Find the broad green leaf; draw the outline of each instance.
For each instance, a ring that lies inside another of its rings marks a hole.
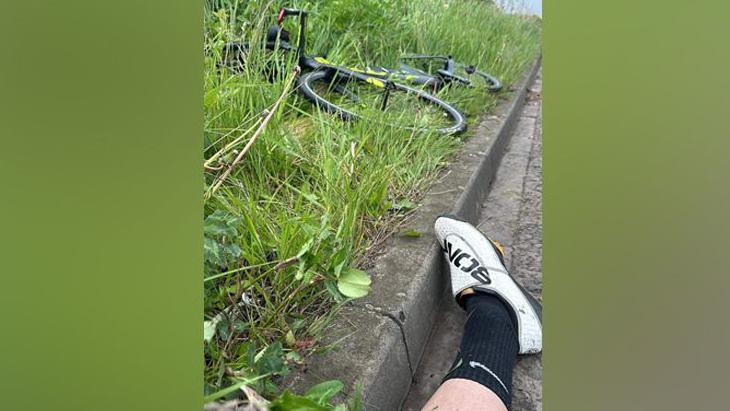
[[[289,330],[286,334],[285,339],[287,346],[292,347],[293,347],[296,341],[294,334],[292,330]]]
[[[329,407],[325,407],[308,398],[296,395],[286,390],[281,396],[270,403],[270,411],[329,411]]]
[[[361,270],[350,268],[342,273],[338,279],[337,285],[338,289],[344,296],[352,298],[359,298],[368,294],[370,288],[371,280],[368,274]]]
[[[230,337],[231,333],[236,334],[240,334],[247,328],[247,324],[239,320],[234,320],[232,324],[229,320],[224,317],[218,323],[216,327],[216,333],[222,341],[226,341]]]
[[[334,267],[334,274],[336,278],[340,278],[339,277],[346,262],[344,260]]]
[[[286,361],[290,361],[298,364],[302,364],[303,362],[302,356],[296,351],[289,351],[285,356]]]
[[[306,397],[315,401],[322,405],[326,405],[330,400],[333,397],[344,388],[344,384],[338,380],[331,380],[323,382],[312,387],[305,393],[305,397]]]
[[[215,335],[216,331],[217,321],[204,321],[204,340],[205,342],[209,342]]]
[[[263,374],[275,374],[284,376],[288,374],[289,370],[283,360],[283,351],[281,341],[276,341],[257,354],[255,360],[255,366],[258,373]]]
[[[240,217],[233,215],[222,210],[217,210],[213,213],[204,219],[204,234],[210,236],[237,236],[237,226],[240,222]]]
[[[237,382],[232,385],[211,394],[207,395],[203,397],[203,402],[207,403],[211,401],[214,401],[238,390],[244,385],[250,385],[269,376],[269,374],[265,374],[249,379],[245,379]]]

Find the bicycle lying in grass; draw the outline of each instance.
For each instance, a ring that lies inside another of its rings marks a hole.
[[[428,55],[410,54],[401,57],[401,65],[399,70],[394,71],[387,69],[382,69],[389,71],[395,75],[405,75],[412,74],[431,77],[435,80],[437,88],[446,85],[454,85],[472,87],[476,83],[483,83],[487,90],[491,92],[496,92],[502,90],[502,85],[500,81],[491,75],[485,72],[477,70],[473,65],[467,65],[455,61],[452,56]],[[424,70],[416,68],[404,63],[407,61],[417,61],[426,63]]]
[[[399,81],[435,90],[451,84],[472,86],[471,76],[485,81],[488,90],[497,91],[502,87],[499,81],[485,73],[479,72],[472,67],[457,63],[449,56],[428,56],[420,55],[404,56],[403,60],[439,61],[444,63],[443,68],[436,68],[433,73],[412,67],[403,63],[399,69],[346,67],[331,63],[323,57],[307,55],[305,51],[307,11],[282,7],[277,19],[277,25],[268,29],[266,48],[273,51],[279,50],[295,52],[299,66],[307,72],[298,79],[297,87],[303,96],[321,109],[335,114],[344,120],[349,121],[362,118],[416,131],[435,131],[446,134],[462,133],[466,128],[466,118],[457,108],[426,91],[405,85]],[[227,43],[224,47],[222,65],[235,69],[243,65],[249,48],[248,43]],[[290,16],[299,16],[299,33],[296,47],[291,46],[289,32],[282,28],[284,19]]]

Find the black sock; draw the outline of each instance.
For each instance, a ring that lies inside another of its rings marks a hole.
[[[508,308],[499,298],[493,295],[479,292],[465,296],[462,301],[467,313],[467,319],[459,352],[451,370],[444,379],[462,378],[474,381],[488,388],[499,396],[509,410],[511,403],[512,374],[519,348],[519,343],[515,321]]]

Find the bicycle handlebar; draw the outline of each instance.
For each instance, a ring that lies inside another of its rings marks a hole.
[[[304,10],[288,8],[281,8],[281,9],[277,18],[277,21],[280,26],[286,16],[305,16],[309,13],[308,12]]]
[[[285,17],[290,16],[299,16],[299,32],[297,48],[296,47],[297,53],[300,58],[304,56],[305,44],[305,31],[306,19],[308,12],[304,10],[299,9],[285,8],[281,8],[281,9],[277,18],[278,27],[282,27],[282,24]]]

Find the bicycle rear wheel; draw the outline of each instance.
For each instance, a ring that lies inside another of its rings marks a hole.
[[[373,121],[411,130],[424,131],[434,131],[446,134],[455,134],[463,132],[466,128],[466,119],[455,107],[428,93],[400,84],[364,76],[354,76],[335,69],[312,71],[299,78],[299,89],[305,97],[321,109],[337,115],[343,120],[350,121],[361,119]]]

